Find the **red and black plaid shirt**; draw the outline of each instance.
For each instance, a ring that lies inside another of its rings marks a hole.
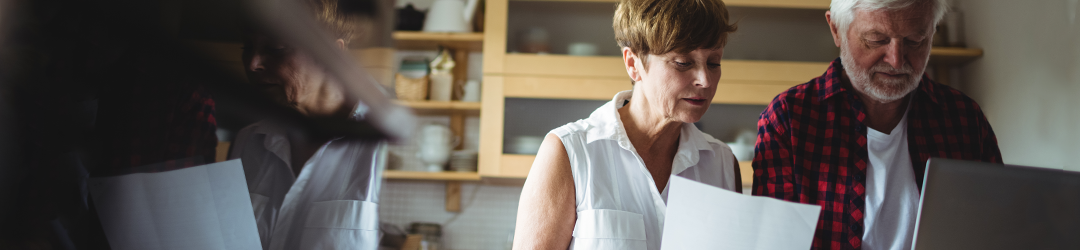
[[[753,163],[754,174],[753,195],[773,197],[788,201],[820,205],[822,209],[812,247],[814,249],[860,249],[864,222],[866,168],[868,164],[867,132],[865,107],[853,90],[841,81],[842,67],[840,59],[835,59],[822,76],[791,88],[777,96],[760,116],[758,124],[758,136]],[[936,157],[1002,163],[994,132],[977,103],[959,91],[932,81],[925,75],[916,89],[908,115],[908,143],[912,166],[920,191],[927,158]]]

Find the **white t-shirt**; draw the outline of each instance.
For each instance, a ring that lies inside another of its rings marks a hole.
[[[577,218],[570,249],[621,249],[659,250],[666,208],[667,187],[659,191],[651,175],[629,140],[619,117],[618,109],[631,97],[631,91],[624,91],[617,94],[612,101],[605,104],[592,113],[589,118],[568,124],[550,131],[561,139],[570,160],[575,185]],[[671,174],[729,190],[734,190],[735,186],[733,156],[727,145],[700,131],[692,124],[686,123],[681,128],[678,150],[673,161]]]
[[[916,185],[914,173],[908,148],[907,133],[907,110],[905,115],[896,127],[888,134],[869,128],[867,133],[868,143],[869,163],[867,169],[866,188],[866,199],[863,242],[862,249],[872,250],[883,249],[911,249],[912,240],[920,195]]]

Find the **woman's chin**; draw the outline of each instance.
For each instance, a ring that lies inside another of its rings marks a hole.
[[[679,121],[686,123],[695,123],[701,120],[708,108],[708,106],[703,107],[697,107],[687,108],[678,112],[675,116]]]
[[[700,114],[693,113],[689,112],[675,116],[678,118],[677,120],[683,123],[695,123],[699,121],[700,121],[703,116],[703,112]]]

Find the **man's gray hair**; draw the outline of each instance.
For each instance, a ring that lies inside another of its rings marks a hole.
[[[853,20],[856,12],[862,10],[868,11],[879,10],[893,10],[902,9],[917,3],[925,2],[929,2],[935,26],[941,21],[948,8],[946,0],[832,0],[830,7],[831,18],[836,25],[842,41],[846,41],[846,35],[848,28]]]

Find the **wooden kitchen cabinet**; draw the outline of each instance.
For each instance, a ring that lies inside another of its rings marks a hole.
[[[632,88],[619,56],[576,56],[552,54],[530,54],[509,52],[508,41],[515,31],[508,30],[511,2],[549,2],[553,4],[596,3],[615,3],[615,0],[486,0],[485,29],[483,36],[483,81],[479,154],[479,175],[486,179],[521,179],[526,177],[535,155],[504,154],[506,98],[525,98],[579,100],[609,100],[616,92]],[[733,60],[725,59],[722,64],[724,74],[719,83],[719,90],[713,100],[713,104],[766,105],[778,94],[795,85],[803,83],[823,74],[829,62],[780,61],[756,60]],[[829,8],[830,0],[726,0],[727,7],[732,7],[819,10],[823,12]],[[971,61],[982,55],[982,50],[978,49],[934,47],[932,51],[931,64],[935,67],[950,67]],[[752,176],[751,162],[740,162],[744,184],[749,187]]]

